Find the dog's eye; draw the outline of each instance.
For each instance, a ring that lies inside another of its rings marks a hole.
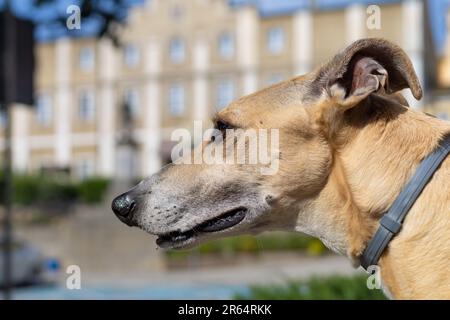
[[[223,132],[224,131],[227,129],[232,129],[233,127],[229,124],[220,120],[219,119],[216,123],[216,129],[217,129]]]
[[[214,128],[220,131],[221,131],[222,136],[222,140],[226,138],[226,130],[229,129],[233,129],[233,126],[223,121],[219,120],[216,120]],[[211,140],[213,143],[216,139],[215,135],[211,136]]]

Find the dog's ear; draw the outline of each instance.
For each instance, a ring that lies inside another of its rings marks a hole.
[[[337,55],[328,63],[319,70],[318,75],[314,82],[314,86],[318,86],[326,90],[332,100],[345,109],[353,107],[373,93],[390,95],[405,88],[410,88],[414,97],[419,100],[422,96],[422,89],[411,62],[405,52],[398,46],[384,39],[370,38],[356,41]]]

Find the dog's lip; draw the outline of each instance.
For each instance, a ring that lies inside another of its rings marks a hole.
[[[198,226],[194,228],[196,231],[208,233],[206,232],[215,232],[224,230],[236,225],[242,221],[245,217],[248,208],[243,207],[239,207],[228,211],[215,218],[210,219],[202,223]]]
[[[192,242],[196,236],[202,233],[209,233],[222,231],[230,228],[240,223],[245,217],[248,209],[244,207],[238,207],[228,211],[214,218],[205,221],[189,230],[183,232],[179,231],[174,231],[159,235],[156,241],[157,245],[161,247],[182,247]]]

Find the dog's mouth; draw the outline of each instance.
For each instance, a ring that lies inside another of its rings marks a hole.
[[[240,223],[244,219],[247,212],[247,208],[241,207],[225,212],[219,216],[206,221],[198,225],[187,231],[182,232],[178,231],[175,231],[160,235],[159,236],[156,241],[157,245],[163,248],[180,248],[190,244],[194,241],[195,237],[202,233],[209,233],[221,231],[232,227]]]

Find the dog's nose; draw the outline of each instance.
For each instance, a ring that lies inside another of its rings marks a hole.
[[[136,203],[130,195],[129,193],[125,193],[121,195],[120,195],[113,200],[111,206],[113,211],[117,216],[120,220],[128,224],[131,224],[134,208],[135,210]]]

